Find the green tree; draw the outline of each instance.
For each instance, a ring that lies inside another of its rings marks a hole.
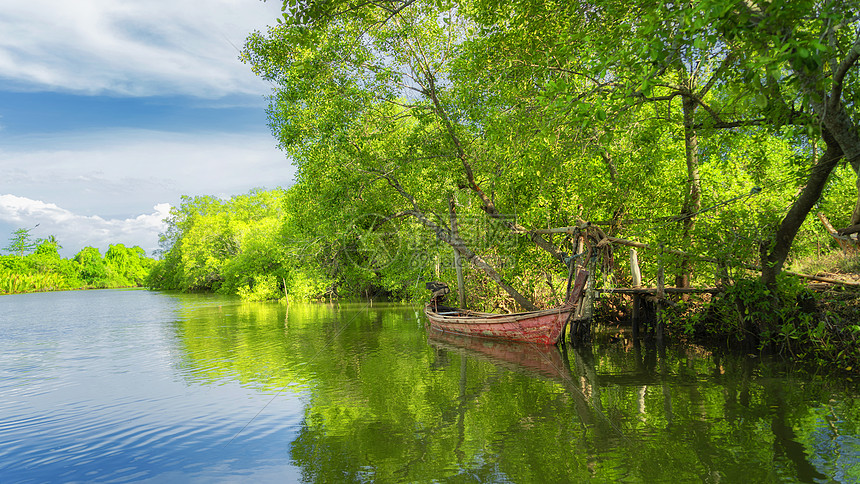
[[[763,251],[763,282],[772,287],[788,255],[792,242],[808,213],[820,198],[832,170],[843,156],[856,172],[860,166],[860,135],[857,130],[857,100],[860,93],[857,83],[851,81],[860,55],[859,19],[845,14],[860,9],[860,3],[806,0],[799,2],[752,2],[748,4],[720,1],[701,2],[690,11],[696,20],[686,27],[692,34],[708,29],[716,40],[733,46],[737,51],[744,53],[736,69],[740,79],[756,87],[768,118],[780,122],[794,118],[793,113],[800,111],[801,126],[812,138],[819,135],[825,146],[824,152],[808,169],[803,188]],[[852,223],[860,223],[860,197],[852,217]]]
[[[856,8],[857,2],[806,1],[802,2],[752,2],[743,5],[721,0],[693,3],[645,3],[632,10],[627,2],[607,1],[573,3],[563,15],[553,13],[554,5],[541,6],[536,2],[517,3],[496,12],[495,2],[476,2],[478,23],[493,34],[489,37],[519,40],[519,44],[482,49],[513,64],[543,71],[548,80],[536,83],[545,87],[544,98],[551,101],[555,112],[578,121],[599,121],[605,126],[647,102],[670,102],[680,98],[687,157],[687,189],[683,211],[683,233],[689,236],[699,205],[697,146],[701,133],[713,138],[719,130],[729,129],[749,137],[765,133],[791,139],[798,153],[807,157],[801,163],[785,164],[784,179],[799,171],[795,183],[800,192],[780,221],[763,233],[762,280],[773,287],[799,228],[812,206],[818,201],[833,167],[843,153],[858,152],[855,113],[856,83],[849,82],[860,50],[856,33],[857,19],[843,14]],[[827,148],[817,161],[811,148],[819,136]],[[673,123],[671,107],[656,115]],[[560,17],[575,28],[557,28]],[[551,116],[549,121],[563,127],[565,121]],[[547,61],[533,58],[536,52]]]
[[[75,255],[74,260],[78,265],[78,269],[82,279],[91,286],[96,287],[106,287],[108,284],[108,271],[104,260],[99,250],[93,247],[85,247]]]
[[[81,278],[76,265],[73,261],[61,257],[58,250],[62,248],[55,236],[51,235],[46,238],[41,240],[39,245],[33,253],[24,258],[29,267],[29,272],[34,273],[57,276],[59,279],[54,289],[63,289],[76,288],[80,287],[84,284]]]
[[[589,2],[391,1],[364,4],[336,1],[285,2],[281,24],[249,37],[242,56],[254,70],[277,86],[268,109],[273,132],[298,168],[298,184],[289,190],[279,235],[271,227],[249,239],[229,203],[222,219],[211,217],[204,223],[188,212],[174,222],[175,234],[191,234],[193,227],[216,226],[183,242],[169,263],[225,278],[222,284],[251,290],[257,275],[280,275],[285,286],[299,273],[353,292],[368,285],[405,290],[422,278],[439,277],[432,264],[456,251],[479,269],[467,276],[487,294],[500,287],[523,308],[534,305],[548,273],[563,271],[561,247],[570,252],[569,241],[540,235],[529,229],[576,224],[578,218],[604,223],[608,233],[684,249],[731,266],[763,265],[762,281],[773,287],[808,211],[816,202],[835,206],[846,201],[845,189],[827,191],[828,174],[850,146],[856,96],[856,18],[843,16],[839,2],[817,1],[736,4],[723,0],[687,4],[598,1]],[[675,263],[678,284],[713,282],[714,269],[692,259],[673,260],[646,254],[652,268],[657,261]],[[522,242],[480,244],[466,230],[476,219],[524,234]],[[204,233],[227,233],[235,250],[223,257],[189,258],[210,251]],[[418,264],[390,257],[393,248],[405,241],[428,255]],[[285,248],[268,257],[245,248],[277,241]]]
[[[466,240],[458,227],[460,218],[481,214],[517,230],[522,227],[505,217],[502,209],[516,212],[516,205],[503,206],[485,186],[509,167],[522,170],[522,166],[484,157],[481,110],[466,111],[467,104],[451,82],[458,49],[475,35],[468,22],[452,4],[409,2],[343,11],[337,10],[346,4],[332,4],[329,14],[315,9],[322,6],[310,3],[308,12],[299,11],[291,21],[249,38],[244,55],[258,73],[280,86],[270,105],[271,124],[282,145],[299,165],[302,180],[322,180],[323,189],[338,192],[324,198],[339,206],[331,212],[348,221],[369,220],[378,213],[383,221],[406,216],[454,250],[512,297],[522,308],[536,307],[501,269]],[[559,250],[541,236],[532,233],[532,240],[558,260],[563,259]],[[456,201],[459,190],[465,190],[471,200],[461,208]],[[540,158],[531,158],[529,170],[540,172]]]
[[[23,257],[26,253],[32,252],[39,244],[39,240],[34,240],[30,233],[31,229],[20,228],[14,231],[9,240],[9,245],[3,249],[19,257]],[[40,226],[37,224],[34,228]]]
[[[111,244],[104,257],[104,260],[113,286],[137,286],[143,283],[148,273],[149,268],[152,260],[147,258],[144,250],[138,246],[130,248],[126,247],[122,244]]]
[[[284,281],[288,280],[289,264],[285,254],[291,242],[284,239],[283,227],[286,208],[284,202],[285,192],[281,190],[253,190],[249,194],[236,196],[224,201],[213,197],[185,197],[181,206],[175,207],[167,221],[167,230],[162,236],[163,258],[152,269],[147,284],[153,287],[184,290],[208,290],[241,295],[249,299],[275,299],[283,297]],[[298,211],[305,207],[297,205],[294,210]]]

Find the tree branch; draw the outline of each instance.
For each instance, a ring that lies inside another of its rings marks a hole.
[[[857,62],[860,57],[860,36],[858,36],[847,54],[833,74],[833,83],[830,98],[828,102],[828,109],[836,109],[840,101],[842,94],[844,78],[851,67]]]

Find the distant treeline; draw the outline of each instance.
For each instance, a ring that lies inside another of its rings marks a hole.
[[[150,287],[186,291],[210,291],[240,296],[248,300],[280,299],[288,295],[294,299],[312,299],[327,296],[359,295],[364,289],[381,287],[373,271],[350,264],[341,242],[356,244],[355,237],[343,237],[343,232],[353,233],[349,227],[339,230],[329,230],[322,215],[316,213],[301,185],[288,190],[256,191],[225,200],[209,196],[184,197],[181,206],[172,208],[166,231],[161,235],[162,257],[153,268],[147,282]]]
[[[60,247],[54,237],[27,244],[21,244],[20,237],[16,246],[15,239],[6,250],[14,254],[0,256],[0,294],[6,294],[91,288],[108,288],[142,286],[151,267],[155,261],[147,257],[145,251],[137,246],[129,248],[121,244],[111,245],[103,257],[95,247],[86,247],[70,259],[62,258],[58,251]]]

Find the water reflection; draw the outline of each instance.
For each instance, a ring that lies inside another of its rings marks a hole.
[[[182,347],[180,368],[190,382],[209,382],[230,379],[271,394],[286,388],[301,392],[304,403],[302,423],[289,447],[291,459],[307,481],[409,481],[464,480],[530,482],[596,480],[730,482],[855,482],[860,476],[857,424],[859,414],[851,391],[830,380],[799,375],[780,364],[746,356],[714,355],[699,348],[654,346],[619,337],[587,347],[543,347],[424,332],[422,316],[414,308],[396,305],[302,305],[242,304],[226,310],[218,307],[196,308],[175,326]]]
[[[330,480],[345,475],[353,479],[407,480],[416,481],[455,478],[513,482],[598,480],[741,482],[777,482],[856,481],[860,474],[855,422],[858,416],[853,396],[826,380],[798,377],[776,364],[742,356],[716,356],[697,349],[611,344],[563,350],[434,334],[428,335],[428,351],[416,347],[408,360],[393,360],[390,351],[404,331],[377,333],[374,342],[386,350],[370,354],[333,343],[332,354],[341,356],[339,370],[330,379],[320,367],[299,437],[291,447],[292,456],[314,480]],[[344,342],[360,338],[345,332]],[[832,417],[824,421],[818,417],[823,410]]]
[[[713,354],[694,347],[658,347],[624,339],[624,334],[583,347],[540,347],[425,332],[421,309],[404,305],[243,303],[236,300],[198,295],[159,295],[144,292],[125,295],[116,306],[116,294],[104,293],[104,314],[94,319],[92,293],[83,297],[78,321],[67,311],[75,297],[64,296],[61,322],[37,319],[22,325],[0,319],[2,361],[0,437],[10,445],[0,448],[0,479],[63,480],[230,480],[249,476],[313,482],[436,482],[440,481],[517,482],[857,482],[860,478],[860,414],[855,387],[820,376],[807,376],[781,364],[747,356]],[[55,332],[26,332],[27,325],[57,328]],[[121,310],[132,306],[146,318]],[[146,305],[162,308],[147,314]]]

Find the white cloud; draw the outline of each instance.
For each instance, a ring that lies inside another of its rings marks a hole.
[[[122,243],[129,247],[137,245],[145,249],[149,254],[158,247],[158,234],[164,231],[165,225],[163,220],[169,215],[170,205],[166,203],[156,204],[151,212],[124,219],[106,219],[99,216],[87,216],[74,213],[53,203],[7,194],[2,194],[0,198],[0,221],[15,227],[36,227],[30,233],[35,237],[56,236],[63,248],[63,254],[68,257],[76,253],[85,246],[93,246],[105,252],[110,244]]]
[[[280,1],[210,0],[203,2],[164,0],[76,0],[29,0],[4,3],[0,13],[0,76],[28,89],[65,90],[91,94],[104,93],[139,96],[156,95],[165,93],[217,98],[226,94],[257,94],[269,91],[264,82],[254,77],[249,67],[238,61],[238,52],[250,32],[274,24],[280,13]]]
[[[248,132],[245,123],[224,132],[188,132],[180,123],[170,124],[170,110],[165,110],[164,118],[135,118],[135,112],[100,111],[97,107],[77,126],[73,115],[63,123],[45,123],[35,135],[22,119],[3,119],[10,133],[0,147],[0,189],[3,194],[0,209],[0,238],[4,231],[41,224],[34,236],[56,235],[67,252],[89,244],[104,249],[108,243],[139,245],[148,251],[155,248],[159,229],[155,227],[166,203],[178,205],[180,195],[213,195],[227,197],[257,187],[272,188],[292,184],[295,171],[262,125],[258,133]],[[182,104],[226,108],[225,102],[243,106],[263,104],[261,95],[272,89],[236,58],[248,34],[275,24],[282,4],[277,0],[210,0],[203,2],[168,0],[30,0],[5,2],[0,12],[0,90],[56,91],[110,99],[128,96],[159,96],[160,102],[181,97]],[[151,126],[153,130],[87,128],[91,126]],[[54,125],[76,126],[79,132],[57,131]],[[188,118],[188,129],[194,129],[193,114],[181,113]]]
[[[225,197],[246,192],[252,188],[272,188],[292,185],[295,169],[283,154],[274,147],[275,139],[264,133],[169,133],[145,130],[110,130],[30,138],[25,147],[0,149],[0,176],[6,191],[32,199],[49,200],[77,213],[107,217],[128,216],[150,207],[156,200],[178,203],[179,195],[213,195]]]

